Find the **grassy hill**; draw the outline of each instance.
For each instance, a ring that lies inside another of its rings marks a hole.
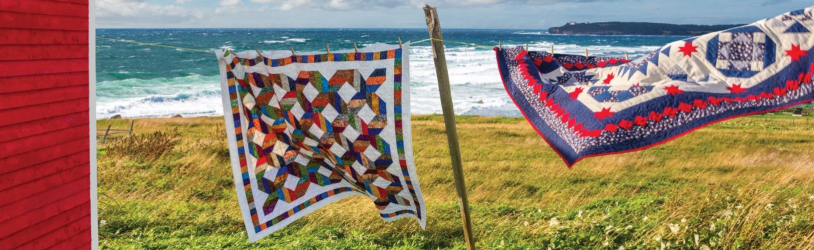
[[[663,246],[672,249],[814,249],[814,121],[808,117],[792,119],[788,113],[740,118],[716,124],[670,142],[644,151],[585,159],[570,170],[522,118],[457,117],[477,245],[484,249],[621,249],[657,249]],[[427,230],[421,230],[415,221],[406,219],[390,223],[382,222],[369,198],[353,197],[337,202],[308,215],[283,229],[253,244],[248,243],[235,194],[222,118],[139,119],[135,122],[136,140],[122,140],[99,144],[98,176],[100,232],[101,247],[112,249],[243,249],[252,248],[291,249],[463,249],[463,239],[442,116],[413,116],[414,150],[419,179],[428,207]],[[98,128],[130,126],[127,120],[99,120]]]

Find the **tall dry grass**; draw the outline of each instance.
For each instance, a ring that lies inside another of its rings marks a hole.
[[[814,121],[777,116],[755,116],[736,119],[713,125],[659,146],[643,151],[587,159],[569,169],[522,118],[458,117],[464,169],[472,210],[473,224],[479,247],[486,249],[609,249],[658,248],[681,249],[809,249],[814,247]],[[249,247],[363,249],[399,248],[404,249],[463,248],[463,241],[442,118],[438,116],[414,116],[413,120],[414,152],[421,187],[428,205],[428,226],[422,231],[413,220],[384,223],[376,214],[376,209],[367,198],[355,197],[336,202],[251,245],[247,242],[234,190],[222,118],[142,119],[135,122],[138,136],[178,131],[177,142],[158,157],[144,157],[100,144],[99,169],[100,219],[106,221],[100,229],[103,246],[115,248],[245,248]],[[99,121],[100,128],[121,121]]]

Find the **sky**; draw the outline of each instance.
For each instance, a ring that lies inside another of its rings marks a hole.
[[[808,0],[564,0],[96,0],[96,19],[98,28],[426,28],[422,7],[426,4],[437,7],[442,28],[523,29],[530,30],[561,26],[568,22],[632,21],[686,24],[744,24],[814,5],[814,1]]]

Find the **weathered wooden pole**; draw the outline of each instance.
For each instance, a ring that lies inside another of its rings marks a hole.
[[[111,126],[112,125],[109,125],[106,130],[102,140],[102,142],[103,144],[106,140],[107,135],[108,136]]]
[[[442,108],[448,141],[456,189],[459,200],[460,209],[467,249],[471,250],[475,249],[475,242],[471,228],[470,213],[465,183],[463,173],[458,139],[449,79],[445,57],[443,39],[440,24],[436,9],[427,5],[424,8],[428,30],[431,40],[434,61],[440,94]]]

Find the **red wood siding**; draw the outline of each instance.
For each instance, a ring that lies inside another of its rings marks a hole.
[[[0,85],[0,249],[90,249],[92,245],[91,226],[91,202],[89,116],[89,81],[88,0],[0,0]]]

